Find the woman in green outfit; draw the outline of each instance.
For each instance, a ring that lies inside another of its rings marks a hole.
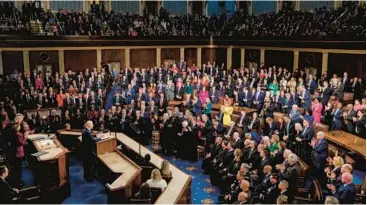
[[[279,90],[279,85],[276,79],[274,79],[272,83],[269,84],[268,89],[268,90],[272,92],[273,96],[275,96],[277,91]]]

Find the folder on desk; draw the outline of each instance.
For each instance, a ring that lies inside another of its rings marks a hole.
[[[41,140],[44,139],[44,136],[36,136],[28,139],[32,140],[31,141]]]
[[[30,155],[37,157],[47,154],[49,153],[46,151],[42,151],[44,150],[37,152]]]

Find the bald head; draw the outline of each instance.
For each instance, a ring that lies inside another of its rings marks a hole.
[[[349,184],[353,182],[353,175],[350,173],[344,173],[342,174],[342,178],[341,180],[343,184]]]

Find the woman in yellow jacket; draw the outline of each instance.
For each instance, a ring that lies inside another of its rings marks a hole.
[[[231,116],[233,112],[233,107],[230,106],[228,101],[225,101],[224,104],[225,105],[221,107],[221,111],[223,115],[223,125],[226,126],[230,126],[231,124]]]

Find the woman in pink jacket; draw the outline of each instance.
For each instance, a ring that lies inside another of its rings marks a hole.
[[[36,88],[38,90],[44,89],[43,88],[43,80],[41,75],[37,75],[35,82]]]
[[[312,115],[314,119],[315,124],[316,123],[320,123],[321,121],[322,111],[323,107],[322,105],[317,98],[315,98],[312,106]]]
[[[206,98],[209,98],[209,94],[205,86],[203,86],[200,91],[199,94],[199,98],[201,102],[201,103],[203,106],[206,102]]]

